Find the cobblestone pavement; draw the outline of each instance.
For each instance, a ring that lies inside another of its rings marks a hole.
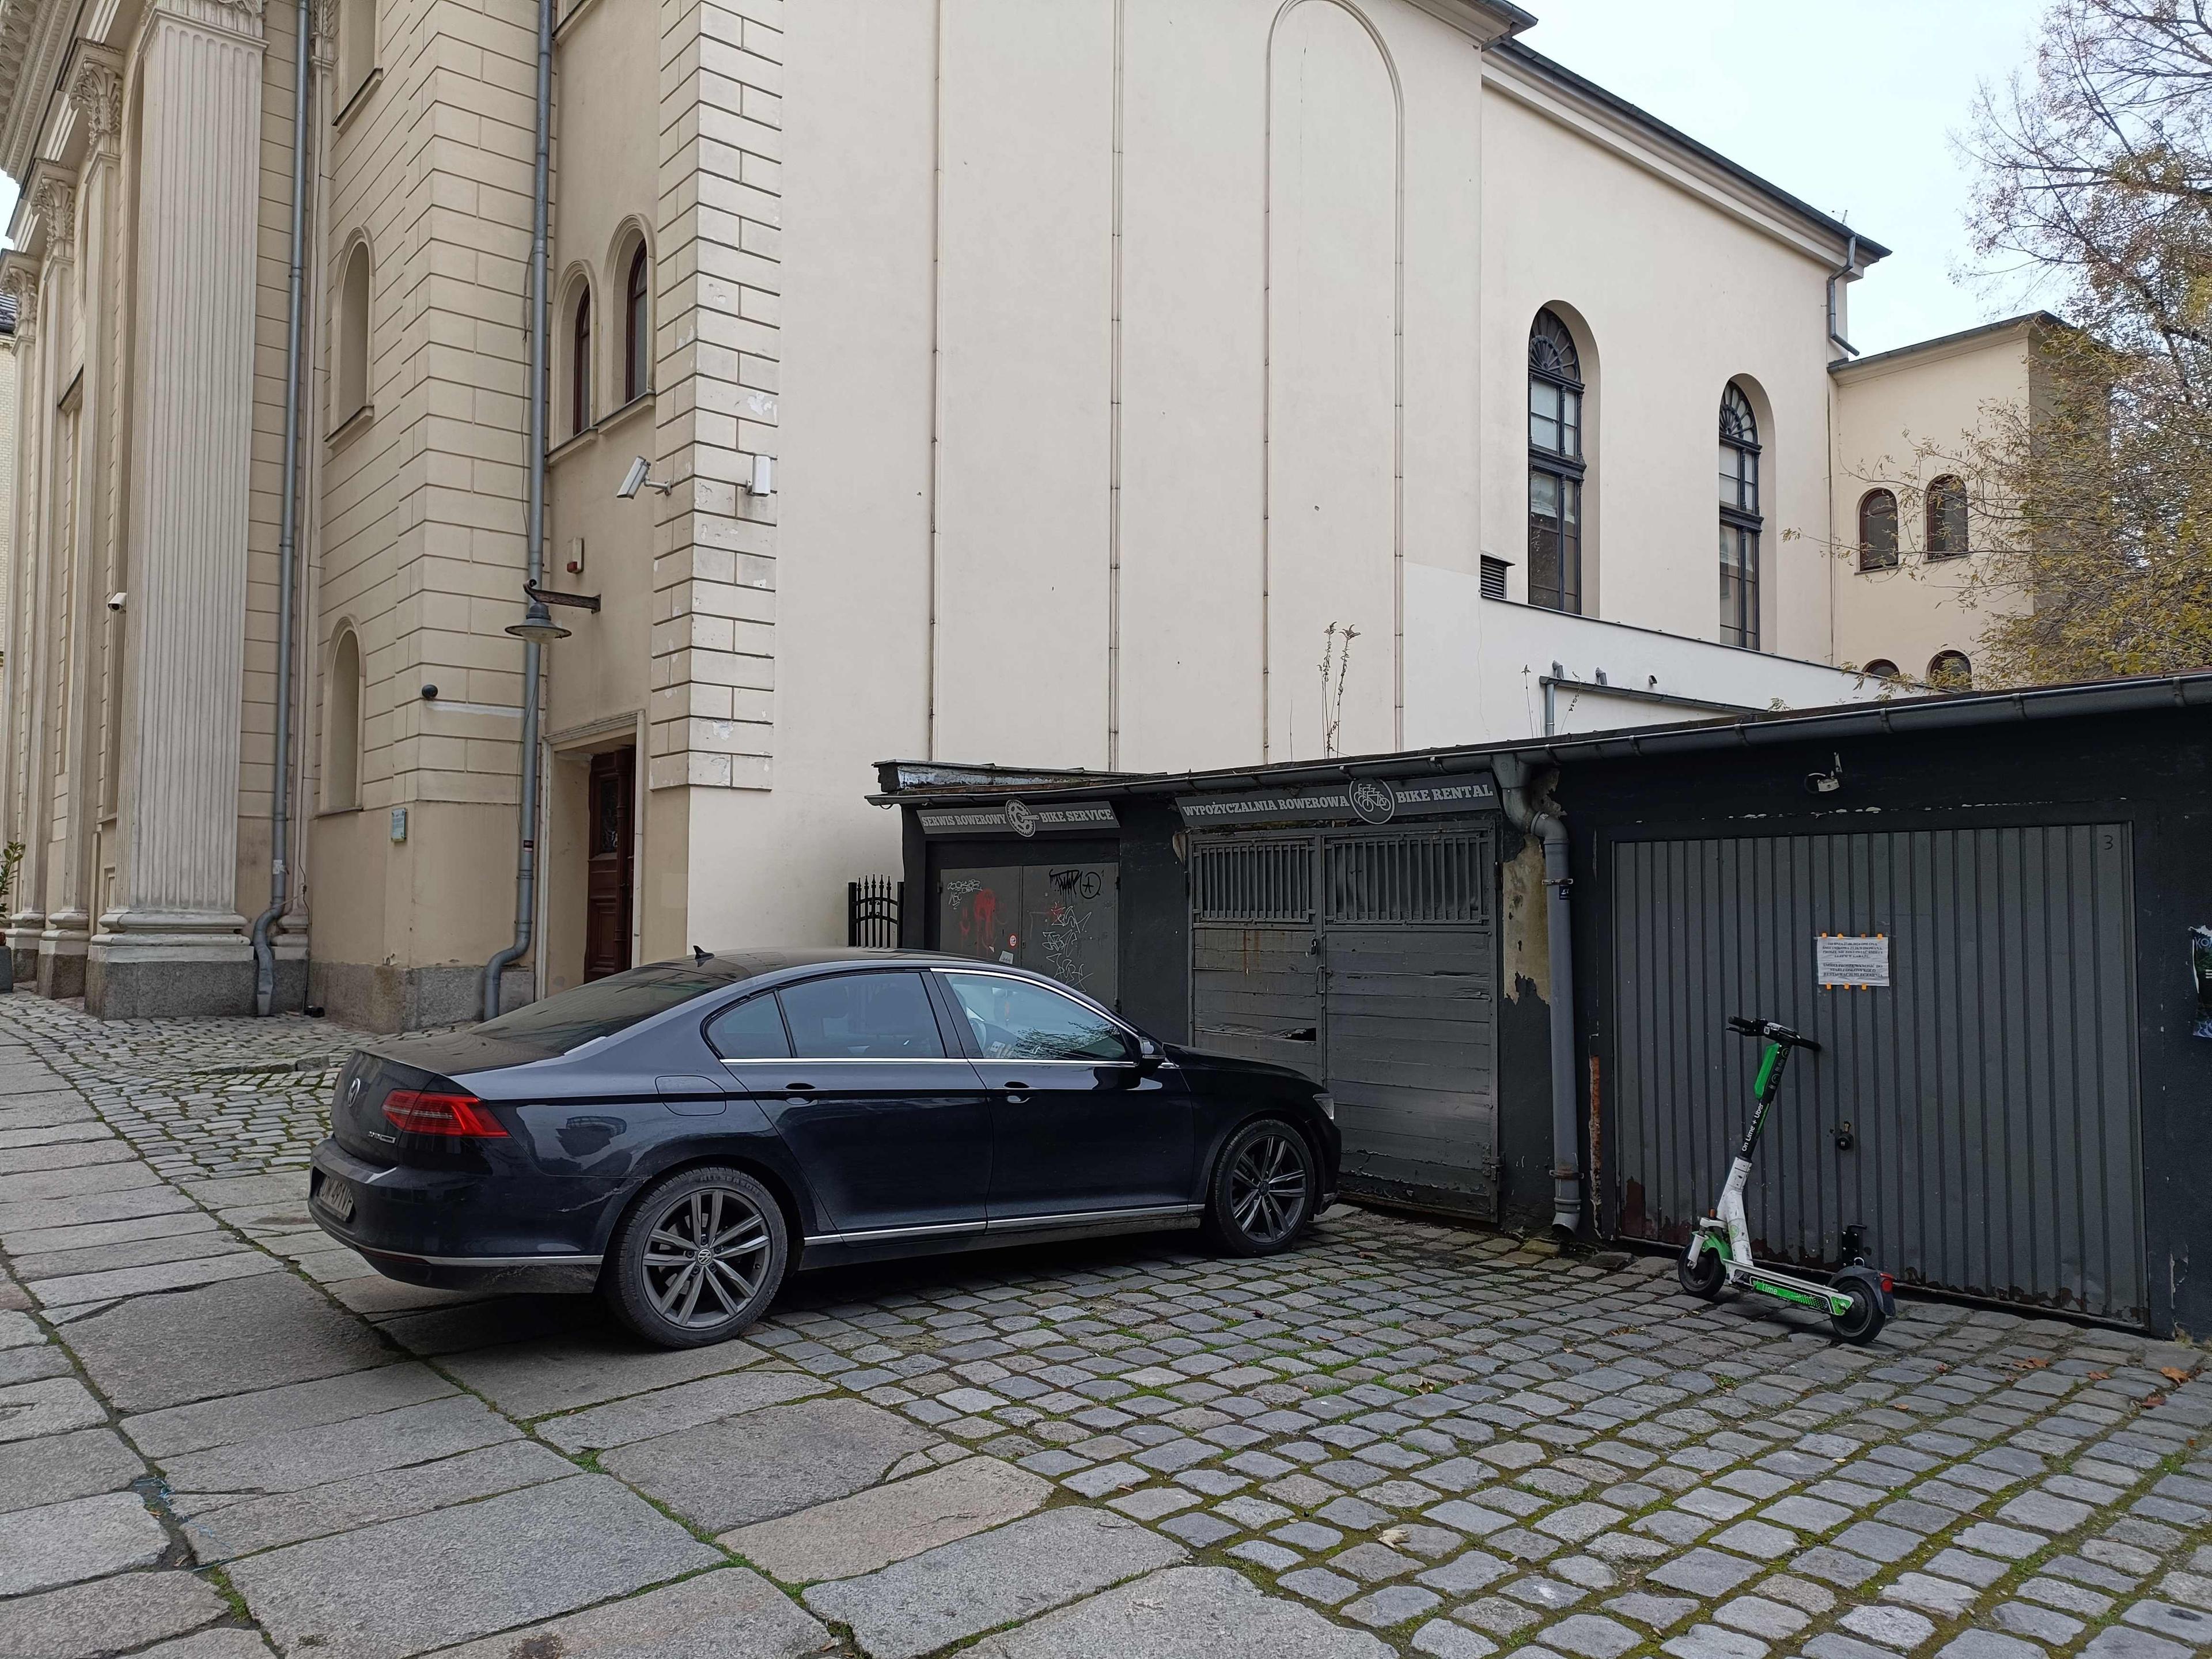
[[[2212,1650],[2212,1388],[2198,1351],[2043,1320],[1915,1303],[1871,1350],[1843,1349],[1795,1315],[1679,1297],[1666,1261],[1573,1262],[1490,1236],[1343,1208],[1293,1255],[1258,1263],[1207,1259],[1180,1236],[802,1276],[748,1340],[680,1355],[639,1350],[580,1298],[467,1299],[385,1282],[308,1223],[297,1164],[319,1129],[313,1096],[346,1032],[300,1020],[101,1027],[61,1005],[0,998],[0,1655],[10,1659],[466,1655],[469,1659],[696,1659],[827,1654],[911,1659],[952,1647],[990,1659],[1461,1656],[2021,1659],[2179,1659]]]

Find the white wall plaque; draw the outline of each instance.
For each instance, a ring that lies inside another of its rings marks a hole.
[[[1833,935],[1823,933],[1816,936],[1816,975],[1822,988],[1889,987],[1890,980],[1889,942],[1885,935]]]

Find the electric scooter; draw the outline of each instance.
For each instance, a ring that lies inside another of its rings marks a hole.
[[[1759,1266],[1753,1257],[1742,1196],[1766,1117],[1793,1048],[1820,1052],[1819,1043],[1776,1022],[1729,1016],[1726,1024],[1735,1034],[1765,1039],[1766,1046],[1754,1083],[1754,1111],[1714,1210],[1699,1222],[1677,1266],[1682,1290],[1708,1301],[1717,1299],[1723,1287],[1742,1290],[1826,1313],[1837,1338],[1856,1346],[1871,1342],[1895,1312],[1893,1277],[1868,1265],[1863,1227],[1854,1225],[1843,1230],[1844,1267],[1822,1282]]]

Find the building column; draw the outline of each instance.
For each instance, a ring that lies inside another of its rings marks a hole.
[[[128,515],[129,641],[116,908],[100,916],[87,968],[87,1008],[105,1018],[248,1012],[254,973],[245,919],[238,910],[237,833],[252,407],[263,46],[260,8],[213,0],[157,0],[144,27],[141,76],[138,222],[136,228],[131,498]]]
[[[39,282],[27,254],[10,258],[0,283],[17,300],[15,463],[5,657],[0,669],[4,696],[6,764],[3,790],[7,818],[0,839],[27,845],[31,808],[30,763],[35,748],[28,706],[35,656],[33,617],[39,554],[36,525],[42,483],[40,413],[44,404]],[[39,896],[32,891],[20,866],[8,900],[5,940],[15,980],[27,981],[35,975],[39,940],[46,920]]]
[[[18,878],[27,909],[35,907],[40,923],[32,941],[31,978],[40,972],[46,915],[53,907],[53,849],[59,752],[58,681],[65,661],[64,608],[67,581],[72,490],[59,400],[67,386],[74,294],[76,190],[71,180],[34,168],[30,188],[43,249],[40,271],[40,313],[37,403],[30,412],[38,434],[39,490],[28,538],[33,557],[27,647],[26,808],[18,835],[25,846]]]
[[[83,51],[69,80],[69,97],[86,134],[87,149],[79,179],[81,380],[76,425],[75,491],[66,639],[69,674],[60,705],[63,769],[68,780],[68,817],[59,853],[58,882],[40,943],[39,991],[52,998],[83,994],[85,964],[95,903],[94,857],[100,811],[99,741],[106,637],[105,598],[117,587],[108,482],[112,454],[110,401],[113,389],[117,320],[112,303],[114,203],[121,100],[121,79],[112,58]]]

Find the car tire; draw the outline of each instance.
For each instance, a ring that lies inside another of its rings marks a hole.
[[[734,1337],[760,1317],[780,1288],[788,1261],[789,1233],[781,1206],[759,1180],[732,1166],[708,1166],[681,1170],[651,1185],[635,1200],[618,1224],[603,1264],[600,1292],[615,1316],[636,1334],[664,1348],[704,1346]]]
[[[1216,1162],[1206,1211],[1206,1230],[1215,1244],[1230,1254],[1243,1256],[1271,1255],[1291,1249],[1314,1213],[1317,1185],[1315,1156],[1302,1134],[1287,1121],[1269,1118],[1246,1124],[1231,1137]]]

